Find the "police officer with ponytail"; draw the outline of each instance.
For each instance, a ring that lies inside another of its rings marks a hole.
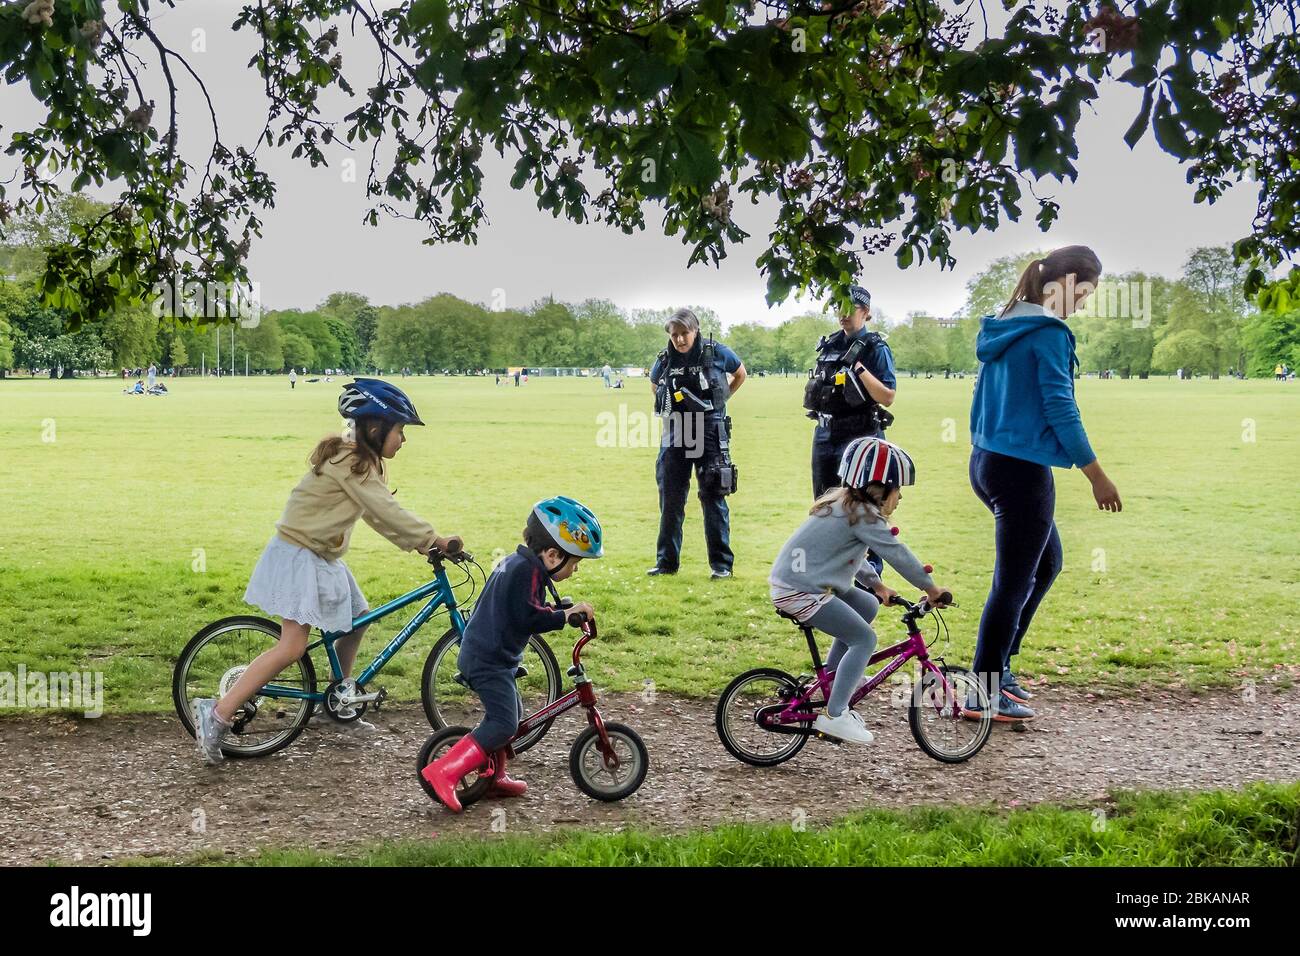
[[[732,575],[733,553],[729,545],[729,511],[725,498],[737,489],[737,472],[730,455],[731,420],[726,415],[726,402],[747,378],[743,362],[730,348],[701,336],[697,317],[688,309],[680,309],[664,324],[671,341],[658,356],[649,375],[655,393],[656,413],[664,419],[660,450],[656,466],[661,514],[655,566],[646,573],[653,576],[678,572],[685,507],[693,470],[697,480],[712,579],[728,578]]]

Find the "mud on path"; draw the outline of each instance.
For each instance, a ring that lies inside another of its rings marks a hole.
[[[619,805],[587,800],[568,778],[568,747],[583,723],[578,710],[560,718],[545,739],[513,765],[532,788],[522,801],[483,801],[456,818],[430,803],[414,780],[416,752],[430,730],[417,703],[390,705],[371,717],[378,732],[356,737],[315,721],[288,749],[269,757],[206,767],[174,716],[150,715],[78,719],[26,717],[0,719],[0,865],[51,861],[101,863],[135,856],[177,858],[207,850],[242,856],[258,846],[350,847],[390,839],[492,833],[493,811],[502,808],[507,833],[548,831],[566,827],[611,831],[629,827],[690,830],[730,821],[789,821],[797,808],[812,822],[826,822],[858,809],[941,804],[1020,806],[1046,801],[1076,806],[1103,802],[1111,788],[1232,789],[1252,781],[1300,779],[1300,691],[1261,692],[1253,703],[1234,693],[1156,692],[1143,697],[1118,698],[1044,687],[1034,702],[1040,717],[1023,733],[998,725],[985,749],[967,764],[944,766],[921,753],[906,726],[906,712],[880,699],[859,706],[877,741],[867,749],[812,741],[792,761],[771,770],[744,766],[724,751],[713,728],[713,701],[659,695],[652,702],[634,694],[601,695],[602,713],[636,728],[648,745],[652,767],[640,792]]]

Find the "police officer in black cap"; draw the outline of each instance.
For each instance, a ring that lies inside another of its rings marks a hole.
[[[658,356],[649,375],[656,399],[656,412],[665,419],[656,469],[661,511],[656,563],[648,575],[674,574],[678,571],[685,506],[692,472],[696,473],[712,579],[728,578],[732,575],[733,553],[729,545],[729,511],[725,498],[737,489],[737,472],[730,455],[731,421],[726,415],[726,401],[744,383],[747,373],[741,360],[732,349],[701,336],[697,317],[688,309],[680,309],[664,324],[671,343]]]
[[[887,409],[893,402],[896,394],[896,379],[892,353],[882,334],[866,329],[870,315],[870,293],[862,286],[850,285],[848,290],[849,306],[841,310],[839,331],[818,341],[817,348],[818,358],[806,388],[804,405],[810,418],[817,422],[812,448],[812,486],[815,499],[839,484],[838,469],[845,447],[855,438],[867,436],[883,437],[884,430],[894,419]],[[880,560],[873,556],[873,565]]]

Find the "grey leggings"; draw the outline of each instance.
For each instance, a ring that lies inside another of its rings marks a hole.
[[[881,605],[872,592],[853,587],[850,593],[835,596],[807,621],[811,626],[832,636],[834,641],[826,659],[826,667],[836,671],[827,705],[827,713],[832,717],[839,716],[846,707],[852,694],[860,684],[877,643],[877,638],[870,624]]]

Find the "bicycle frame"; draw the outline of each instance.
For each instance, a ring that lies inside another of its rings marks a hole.
[[[575,682],[574,689],[535,713],[524,718],[520,723],[512,741],[523,738],[535,729],[576,706],[583,706],[586,710],[589,724],[595,727],[599,736],[601,752],[607,767],[612,769],[618,767],[618,758],[610,744],[603,720],[599,712],[593,684],[586,677],[580,658],[583,647],[596,637],[596,624],[590,621],[582,625],[582,637],[576,642],[572,654],[573,665],[568,672]]]
[[[465,621],[458,608],[455,597],[441,561],[434,563],[435,573],[433,580],[356,618],[347,632],[328,632],[307,646],[307,653],[319,646],[324,646],[329,660],[332,678],[336,681],[342,679],[342,671],[334,643],[347,634],[426,598],[431,598],[376,656],[371,662],[355,679],[359,686],[367,685],[407,641],[442,607],[448,608],[451,622],[458,632],[464,633]],[[314,692],[267,683],[259,692],[261,696],[302,699],[319,702],[324,700],[324,692]]]
[[[773,705],[761,708],[756,716],[760,725],[771,731],[794,733],[812,733],[809,729],[795,725],[811,722],[817,716],[812,700],[820,690],[823,702],[828,698],[835,672],[827,669],[821,658],[812,627],[806,624],[800,624],[811,654],[815,681],[784,705]],[[932,672],[942,681],[945,688],[945,701],[952,695],[952,688],[943,672],[930,660],[926,643],[915,619],[907,618],[909,626],[908,636],[905,640],[877,652],[869,659],[868,666],[891,659],[890,663],[864,682],[850,698],[849,707],[853,707],[912,659],[919,660],[923,674],[928,671]]]

